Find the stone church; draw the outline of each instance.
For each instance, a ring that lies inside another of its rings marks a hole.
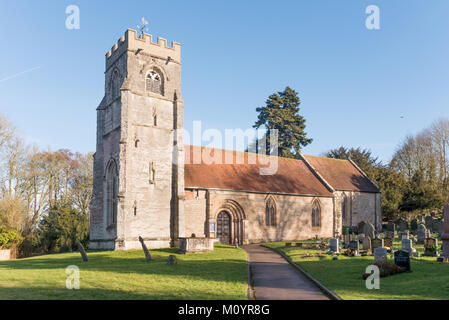
[[[183,145],[183,119],[184,105],[181,90],[181,45],[175,42],[169,47],[165,39],[158,38],[156,43],[148,33],[138,36],[136,30],[128,29],[125,33],[106,55],[105,80],[105,94],[97,110],[97,136],[94,160],[94,183],[90,222],[90,249],[109,249],[122,250],[140,248],[139,235],[143,238],[149,249],[176,246],[180,238],[201,237],[215,238],[226,244],[241,244],[271,241],[308,239],[316,236],[326,238],[341,234],[343,226],[355,226],[361,221],[368,221],[381,228],[381,195],[378,187],[350,160],[340,160],[303,155],[299,160]],[[264,175],[260,173],[268,161],[275,161],[277,168],[274,174]],[[204,159],[212,157],[219,160],[232,159],[231,163],[224,161],[209,162]]]

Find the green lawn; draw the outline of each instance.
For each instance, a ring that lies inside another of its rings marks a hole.
[[[403,273],[380,279],[380,290],[368,290],[362,277],[365,268],[373,262],[374,256],[356,257],[348,257],[340,254],[338,260],[333,261],[331,255],[323,254],[322,256],[306,257],[308,252],[311,256],[318,254],[320,250],[305,249],[293,247],[285,247],[285,242],[274,242],[266,245],[277,250],[281,250],[300,266],[318,280],[325,286],[333,291],[343,299],[348,300],[379,300],[383,299],[392,300],[427,299],[449,299],[449,264],[436,262],[436,257],[429,257],[411,258],[411,273]],[[422,246],[415,246],[419,252],[423,252]],[[400,246],[399,242],[395,242],[396,247]],[[394,263],[394,258],[388,260]]]
[[[82,262],[79,252],[48,255],[12,261],[0,262],[0,299],[161,299],[247,299],[247,277],[246,254],[242,249],[216,244],[214,253],[206,253],[182,255],[177,253],[176,249],[150,250],[153,260],[146,263],[144,254],[142,250],[119,251],[100,251],[88,252],[89,262]],[[80,290],[68,290],[65,285],[67,276],[65,270],[68,265],[77,265],[80,270]],[[167,257],[171,254],[176,254],[178,261],[178,265],[166,265]]]

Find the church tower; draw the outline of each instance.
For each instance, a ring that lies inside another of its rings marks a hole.
[[[177,238],[185,236],[184,197],[183,101],[181,94],[181,44],[173,42],[170,48],[165,39],[159,38],[155,44],[151,35],[144,33],[138,37],[136,30],[128,29],[125,33],[106,55],[105,86],[105,95],[97,110],[97,129],[96,152],[94,158],[94,183],[90,222],[90,249],[109,249],[122,250],[140,248],[139,237],[142,237],[149,248],[158,248],[177,245]]]

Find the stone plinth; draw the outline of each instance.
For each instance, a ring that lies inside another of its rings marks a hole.
[[[214,250],[214,243],[218,241],[217,239],[207,238],[199,238],[193,237],[195,238],[179,238],[178,244],[180,253],[191,253],[206,252],[210,252]]]
[[[444,262],[449,262],[449,204],[445,206],[444,211],[444,232],[441,236],[443,251],[441,255],[441,259],[442,257]]]

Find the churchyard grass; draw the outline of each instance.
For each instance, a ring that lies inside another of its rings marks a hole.
[[[285,247],[285,242],[273,242],[265,245],[271,248],[281,251],[290,257],[292,261],[300,266],[328,288],[345,300],[398,300],[449,299],[449,264],[436,262],[436,257],[427,257],[411,258],[411,273],[403,273],[383,278],[380,278],[380,289],[367,290],[362,275],[368,265],[372,264],[374,256],[366,256],[350,257],[340,254],[337,261],[332,260],[332,256],[322,251],[322,257],[318,256],[319,250],[294,247]],[[418,252],[424,253],[423,245],[414,245]],[[399,249],[401,244],[395,240],[395,244]],[[390,259],[390,253],[387,260],[394,263],[394,259]]]
[[[89,262],[83,262],[79,252],[54,254],[18,260],[0,262],[0,299],[158,299],[247,299],[247,275],[246,254],[242,249],[215,243],[215,251],[210,253],[186,254],[178,254],[176,249],[150,250],[153,261],[146,263],[144,252],[140,250],[118,251],[88,251]],[[70,290],[66,288],[66,266],[75,265],[80,268],[80,290]],[[167,259],[170,254],[177,255],[178,265],[166,265]]]

